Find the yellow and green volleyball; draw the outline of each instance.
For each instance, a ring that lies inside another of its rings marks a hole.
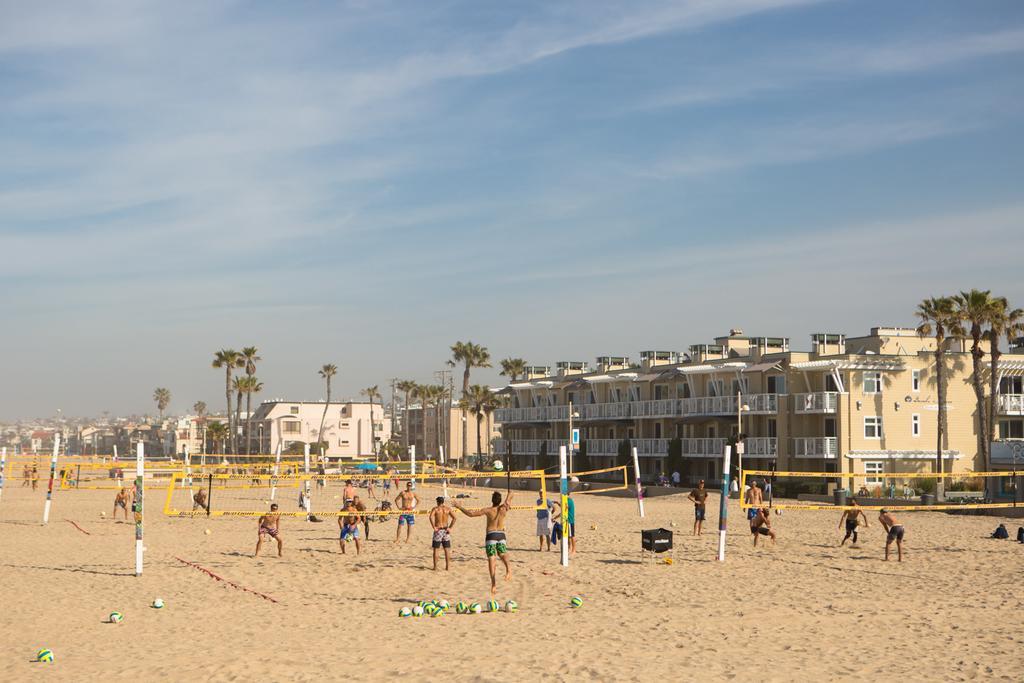
[[[400,617],[410,617],[413,615],[413,611],[409,607],[404,607],[400,609],[399,614]]]
[[[445,608],[440,607],[436,607],[431,616],[433,618],[444,616],[446,612]]]
[[[491,600],[487,602],[488,612],[496,612],[500,610],[500,604],[495,600]]]
[[[109,616],[109,623],[121,623],[123,620],[123,616],[120,612],[114,611]]]
[[[508,600],[505,605],[505,611],[511,613],[518,612],[518,606],[517,602],[513,600]]]
[[[482,610],[480,603],[474,602],[469,607],[467,612],[475,614],[480,614]]]
[[[420,608],[424,609],[429,605],[433,604],[433,601],[429,600],[422,600],[417,603]]]
[[[583,605],[583,601],[582,597],[578,596],[573,596],[570,600],[570,604],[572,608],[579,608]]]
[[[37,653],[37,661],[42,662],[52,663],[54,660],[54,655],[51,649],[42,648]]]
[[[423,616],[424,612],[423,607],[417,605],[412,608],[412,616],[419,617]]]
[[[446,610],[450,609],[451,605],[449,601],[443,599],[435,601],[435,605],[442,609]]]
[[[459,601],[456,605],[456,614],[466,614],[469,610],[469,606],[463,601]]]
[[[437,612],[439,608],[432,603],[428,603],[423,609],[424,612],[429,615],[432,616]]]

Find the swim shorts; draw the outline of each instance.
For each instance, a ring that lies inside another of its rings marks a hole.
[[[747,509],[747,521],[752,520],[757,514],[758,508],[752,507]]]
[[[259,532],[260,537],[265,534],[270,536],[275,539],[276,539],[278,535],[278,531],[275,529],[263,526],[261,526]]]
[[[446,528],[444,529],[440,529],[434,530],[432,538],[432,548],[436,549],[439,548],[451,548],[451,539],[449,530]]]
[[[415,521],[415,516],[412,514],[400,514],[398,522],[399,526],[405,524],[410,526],[414,525]]]
[[[887,537],[887,542],[891,542],[895,540],[902,541],[904,536],[904,527],[901,525],[895,525],[890,528]]]
[[[506,537],[504,531],[491,531],[486,533],[485,542],[485,551],[487,557],[492,557],[496,555],[502,555],[507,552]]]
[[[341,540],[346,541],[354,540],[359,538],[359,529],[357,523],[356,525],[344,524],[341,530],[340,535]]]
[[[695,521],[704,521],[706,518],[706,510],[704,505],[695,506]]]
[[[762,526],[750,529],[752,534],[770,535],[770,531],[767,527]]]

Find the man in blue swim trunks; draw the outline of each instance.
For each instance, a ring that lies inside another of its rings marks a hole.
[[[395,499],[396,507],[402,512],[399,516],[395,542],[399,542],[402,526],[406,526],[406,542],[409,541],[412,526],[415,522],[415,516],[414,512],[419,502],[418,497],[412,488],[412,481],[406,482],[406,490],[401,492]]]
[[[346,541],[353,541],[355,545],[357,556],[360,552],[360,541],[359,526],[360,516],[354,501],[349,500],[343,510],[348,514],[338,517],[338,522],[340,530],[339,543],[342,554],[346,554]]]

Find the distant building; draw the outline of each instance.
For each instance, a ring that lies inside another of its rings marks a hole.
[[[425,457],[432,460],[438,460],[438,432],[442,434],[441,445],[445,447],[446,460],[460,460],[463,454],[461,421],[463,417],[463,411],[456,407],[447,412],[443,407],[440,412],[434,407],[411,406],[409,410],[409,445],[415,445],[418,457]],[[477,420],[475,415],[466,410],[465,416],[467,423],[467,454],[471,461],[478,456],[482,458],[490,457],[491,452],[490,447],[492,442],[501,436],[500,425],[495,422],[493,413],[489,416],[484,415],[480,421],[479,451],[477,437]]]
[[[327,442],[326,456],[331,457],[371,457],[391,438],[391,418],[385,415],[384,407],[378,403],[372,404],[373,425],[371,430],[371,404],[367,402],[332,402],[325,408],[325,402],[267,401],[261,404],[254,413],[252,424],[253,451],[267,454],[274,452],[279,442],[284,450],[294,443],[316,443],[323,440]],[[324,422],[323,435],[318,433],[322,418]]]

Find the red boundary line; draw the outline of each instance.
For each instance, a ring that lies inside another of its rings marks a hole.
[[[267,595],[240,585],[234,582],[224,578],[216,574],[210,570],[197,564],[175,556],[175,559],[184,564],[194,568],[204,573],[218,581],[224,582],[230,586],[239,590],[250,593],[276,604],[278,604],[277,600]]]
[[[65,521],[69,522],[71,524],[77,529],[83,533],[87,535],[91,535],[92,534],[81,527],[75,522],[74,521],[69,519],[65,519]]]

